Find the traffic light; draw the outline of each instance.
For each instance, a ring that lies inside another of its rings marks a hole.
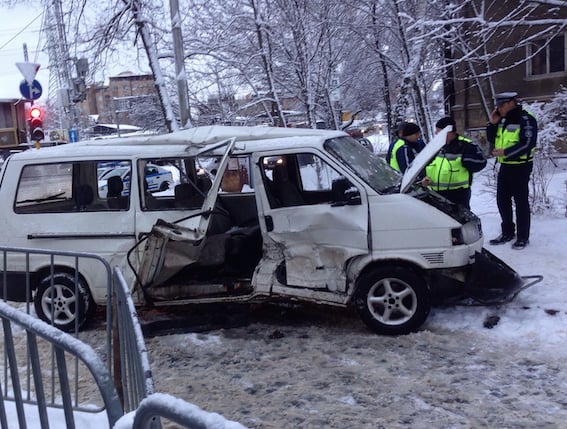
[[[40,141],[44,139],[43,122],[43,113],[40,108],[36,107],[32,107],[30,111],[30,121],[29,119],[31,139],[34,141]]]

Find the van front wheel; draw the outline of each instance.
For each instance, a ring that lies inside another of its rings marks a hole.
[[[80,328],[85,322],[89,313],[89,309],[94,306],[86,285],[80,277],[75,285],[75,275],[68,273],[55,273],[53,276],[49,275],[40,282],[34,297],[34,307],[39,318],[66,332],[74,331],[76,327]]]
[[[416,331],[425,321],[431,309],[429,291],[426,282],[414,272],[406,268],[398,267],[385,267],[375,269],[365,274],[358,279],[354,302],[361,319],[374,331],[380,334],[391,335],[402,335]]]

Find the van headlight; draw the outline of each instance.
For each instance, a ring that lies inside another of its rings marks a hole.
[[[451,232],[453,245],[471,244],[479,240],[482,236],[482,230],[480,220],[476,219],[466,223],[459,228],[454,228]]]

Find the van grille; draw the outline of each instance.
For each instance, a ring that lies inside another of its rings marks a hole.
[[[443,264],[444,262],[444,253],[442,252],[436,252],[434,253],[422,253],[423,258],[427,260],[429,263],[433,265],[438,264]]]

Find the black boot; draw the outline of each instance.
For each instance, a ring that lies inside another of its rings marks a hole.
[[[493,245],[497,245],[506,243],[514,239],[514,234],[505,234],[503,233],[498,237],[489,241],[490,244]]]
[[[529,240],[525,239],[518,239],[512,246],[513,249],[519,250],[523,249],[529,244]]]

